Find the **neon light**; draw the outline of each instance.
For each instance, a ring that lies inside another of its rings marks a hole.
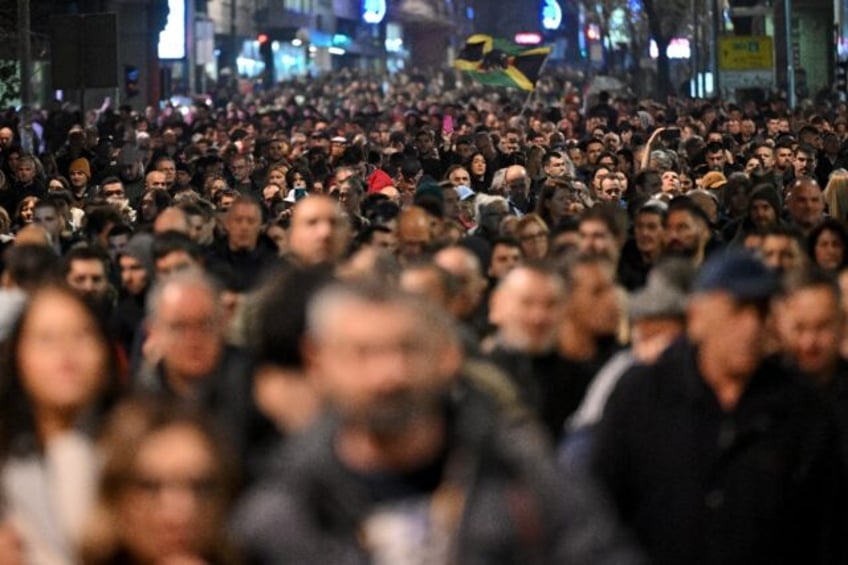
[[[562,22],[562,9],[557,0],[544,0],[542,10],[542,27],[547,30],[555,30],[559,28]]]
[[[515,43],[521,45],[537,45],[542,43],[542,35],[538,33],[528,32],[515,33],[514,40]]]
[[[373,24],[379,24],[385,18],[387,9],[386,4],[386,0],[363,0],[362,5],[362,18],[366,23]]]

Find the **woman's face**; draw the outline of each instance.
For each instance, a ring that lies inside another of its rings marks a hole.
[[[600,184],[601,180],[610,173],[609,169],[603,167],[599,167],[595,172],[593,179],[593,186],[596,191],[600,190]]]
[[[825,229],[819,236],[814,247],[814,252],[816,264],[823,269],[831,271],[839,270],[843,262],[845,250],[843,242],[833,231]]]
[[[65,190],[63,183],[56,179],[53,180],[50,180],[48,184],[48,191],[52,191],[50,192]]]
[[[562,217],[566,215],[569,209],[571,201],[567,190],[559,188],[555,191],[548,203],[548,212],[552,223],[556,224]]]
[[[151,434],[141,445],[135,457],[133,473],[118,502],[117,517],[120,533],[126,549],[137,563],[163,563],[176,558],[188,559],[201,557],[214,544],[223,511],[221,484],[214,456],[207,440],[197,429],[187,424],[175,424]]]
[[[17,358],[22,386],[37,411],[65,416],[73,416],[93,402],[107,380],[108,354],[107,344],[102,341],[95,321],[87,311],[71,297],[58,290],[47,290],[35,297],[24,322],[17,352]]]
[[[299,173],[295,173],[293,177],[293,188],[298,189],[306,189],[307,185],[306,181],[303,176]]]
[[[473,176],[478,177],[485,175],[486,171],[486,161],[483,156],[478,154],[473,157],[471,163],[471,171]]]
[[[274,168],[270,171],[268,175],[268,184],[272,184],[278,186],[281,190],[286,188],[286,183],[285,174],[283,170]]]
[[[20,220],[22,224],[29,224],[32,222],[33,218],[35,204],[35,200],[27,200],[22,206],[20,212]]]
[[[520,243],[526,259],[531,260],[541,260],[547,256],[549,245],[548,233],[542,227],[533,221],[524,226],[518,234]]]

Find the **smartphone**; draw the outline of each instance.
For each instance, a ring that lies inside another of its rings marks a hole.
[[[306,192],[307,192],[305,188],[295,188],[295,192],[294,196],[296,201],[306,196]]]
[[[443,131],[448,134],[453,133],[454,129],[454,121],[452,115],[446,115],[443,119]]]

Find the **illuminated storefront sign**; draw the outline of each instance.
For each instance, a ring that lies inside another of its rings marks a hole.
[[[383,21],[386,15],[386,0],[363,0],[362,5],[362,18],[364,22],[371,24],[378,24]]]

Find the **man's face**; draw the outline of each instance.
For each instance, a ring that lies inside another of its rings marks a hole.
[[[448,219],[454,219],[458,217],[460,213],[459,201],[459,196],[453,188],[449,187],[442,190],[444,206],[444,217]]]
[[[492,297],[490,315],[490,320],[498,329],[498,340],[503,346],[522,353],[537,354],[547,351],[554,345],[557,334],[558,324],[561,320],[563,290],[560,282],[551,276],[524,268],[520,268],[508,276]]]
[[[78,170],[74,170],[69,173],[69,182],[73,188],[81,188],[86,186],[88,181],[88,176],[83,172]]]
[[[501,147],[502,151],[506,154],[510,154],[514,153],[518,151],[520,146],[520,138],[518,134],[510,132],[504,136],[501,143]]]
[[[573,147],[568,150],[569,156],[572,162],[575,167],[580,167],[584,165],[585,161],[585,155],[583,151],[578,147]]]
[[[225,224],[227,230],[229,245],[232,250],[246,250],[251,251],[256,247],[261,228],[261,213],[257,205],[241,203],[231,207],[227,213]]]
[[[786,347],[802,371],[815,377],[833,369],[838,361],[840,345],[844,323],[844,314],[833,289],[823,285],[804,288],[794,292],[785,299],[781,313],[781,332]]]
[[[66,281],[70,287],[87,296],[98,297],[102,296],[108,288],[108,280],[106,275],[105,266],[103,262],[97,259],[76,259],[71,261],[69,272],[66,277]]]
[[[604,201],[611,202],[619,202],[621,199],[623,190],[622,189],[621,184],[618,178],[612,175],[607,175],[601,180],[601,184],[599,192],[599,198]]]
[[[223,348],[221,313],[215,297],[208,288],[198,285],[180,285],[174,284],[165,288],[161,295],[156,315],[151,324],[151,338],[159,347],[166,373],[172,374],[190,382],[197,382],[210,374],[215,366]]]
[[[603,151],[603,143],[599,142],[592,142],[587,145],[586,152],[586,159],[589,165],[596,165],[600,156]]]
[[[37,207],[33,214],[33,223],[40,226],[55,239],[60,234],[62,227],[62,223],[56,209],[51,207]]]
[[[30,159],[22,159],[17,163],[16,175],[17,179],[21,184],[26,185],[30,184],[35,179],[36,173],[36,169],[33,163]]]
[[[807,176],[812,173],[815,167],[815,157],[803,151],[798,151],[795,156],[792,162],[796,177]]]
[[[125,250],[130,238],[129,234],[116,234],[108,237],[108,248],[110,259],[114,262],[116,261],[118,256]]]
[[[166,190],[167,188],[166,178],[164,173],[160,171],[151,171],[146,175],[145,180],[145,187],[147,190],[151,190],[155,189],[160,190]]]
[[[493,247],[488,275],[495,280],[500,280],[521,262],[521,252],[519,247],[498,243]]]
[[[706,152],[706,160],[708,167],[712,170],[722,171],[724,167],[726,158],[723,150],[712,152]]]
[[[470,175],[468,171],[464,168],[458,168],[451,171],[449,176],[449,180],[454,187],[461,186],[470,186]]]
[[[757,148],[754,155],[759,161],[762,168],[767,171],[771,170],[774,166],[775,162],[773,149],[768,146],[764,145]]]
[[[200,264],[187,252],[183,250],[176,250],[155,260],[155,268],[157,278],[162,278],[170,275],[176,273],[193,268],[199,268]]]
[[[765,350],[765,316],[761,307],[754,304],[740,303],[726,293],[717,292],[698,296],[694,298],[689,308],[688,323],[689,332],[694,342],[699,343],[699,359],[709,358],[727,378],[742,379],[752,374],[762,360]]]
[[[679,175],[677,172],[671,170],[663,172],[661,179],[662,179],[661,190],[664,193],[674,194],[675,195],[680,193],[681,189],[681,185]]]
[[[373,235],[371,242],[372,246],[385,251],[390,254],[394,255],[397,251],[398,247],[398,240],[397,235],[393,232],[376,231]]]
[[[0,151],[4,150],[11,146],[14,134],[12,130],[8,127],[0,128]]]
[[[174,162],[170,160],[164,159],[157,163],[156,170],[164,174],[164,181],[166,186],[170,186],[174,184],[176,177],[176,167]]]
[[[274,141],[269,144],[268,149],[268,157],[271,162],[276,162],[282,160],[285,156],[285,146],[283,142],[279,141]]]
[[[613,267],[599,263],[577,264],[573,275],[574,281],[572,290],[567,299],[568,305],[566,315],[575,321],[576,325],[592,336],[605,336],[614,335],[618,328],[621,311],[615,284]]]
[[[547,177],[559,178],[565,175],[566,169],[566,163],[564,158],[560,156],[552,156],[544,169],[544,172]]]
[[[637,249],[644,254],[655,256],[661,252],[663,248],[664,236],[664,230],[661,216],[657,214],[645,212],[637,215],[634,225],[634,233]]]
[[[769,203],[764,200],[758,199],[751,201],[749,214],[752,222],[757,229],[763,229],[776,223],[777,219],[777,215],[775,210]]]
[[[824,209],[824,203],[821,190],[818,185],[807,181],[801,181],[793,187],[787,205],[791,218],[801,229],[806,230],[812,229],[816,225],[823,219]]]
[[[236,182],[244,182],[249,176],[251,172],[247,160],[243,158],[237,158],[232,161],[230,168],[233,176]]]
[[[775,167],[779,170],[783,171],[789,168],[793,161],[793,154],[791,149],[787,147],[777,147],[775,154]]]
[[[149,280],[148,274],[142,263],[134,257],[124,255],[119,258],[118,262],[120,270],[122,287],[132,296],[137,296],[141,294],[146,290]]]
[[[612,232],[610,231],[605,222],[593,219],[581,221],[578,229],[579,237],[579,248],[580,252],[587,255],[604,257],[613,262],[617,262],[620,250],[617,242]]]
[[[346,244],[346,230],[335,203],[331,200],[321,197],[309,197],[301,200],[295,207],[291,220],[289,235],[289,250],[302,262],[308,264],[317,264],[325,262],[334,262],[340,257]]]
[[[500,202],[493,202],[484,206],[481,211],[481,226],[489,233],[498,233],[501,221],[509,214],[506,203]]]
[[[355,187],[348,182],[343,182],[338,189],[338,198],[347,213],[353,216],[358,216],[360,213],[360,203],[361,199]]]
[[[192,240],[204,245],[210,243],[210,238],[212,234],[214,227],[211,222],[207,222],[203,215],[188,215],[189,232],[188,234]]]
[[[803,265],[804,259],[804,253],[796,239],[787,235],[766,235],[763,241],[760,249],[763,260],[768,266],[780,272],[789,272],[799,268]]]
[[[343,301],[333,312],[327,314],[319,334],[313,334],[310,373],[315,375],[319,388],[340,417],[343,425],[355,427],[379,437],[391,437],[420,422],[422,417],[438,414],[441,409],[441,400],[455,372],[457,356],[448,354],[453,348],[419,320],[409,308],[398,304],[372,303],[351,299]]]
[[[695,257],[706,242],[706,227],[703,222],[685,210],[673,210],[668,215],[665,228],[665,245],[666,251],[687,257]]]
[[[119,182],[101,185],[101,194],[111,204],[120,206],[126,203],[126,197],[123,185]]]

